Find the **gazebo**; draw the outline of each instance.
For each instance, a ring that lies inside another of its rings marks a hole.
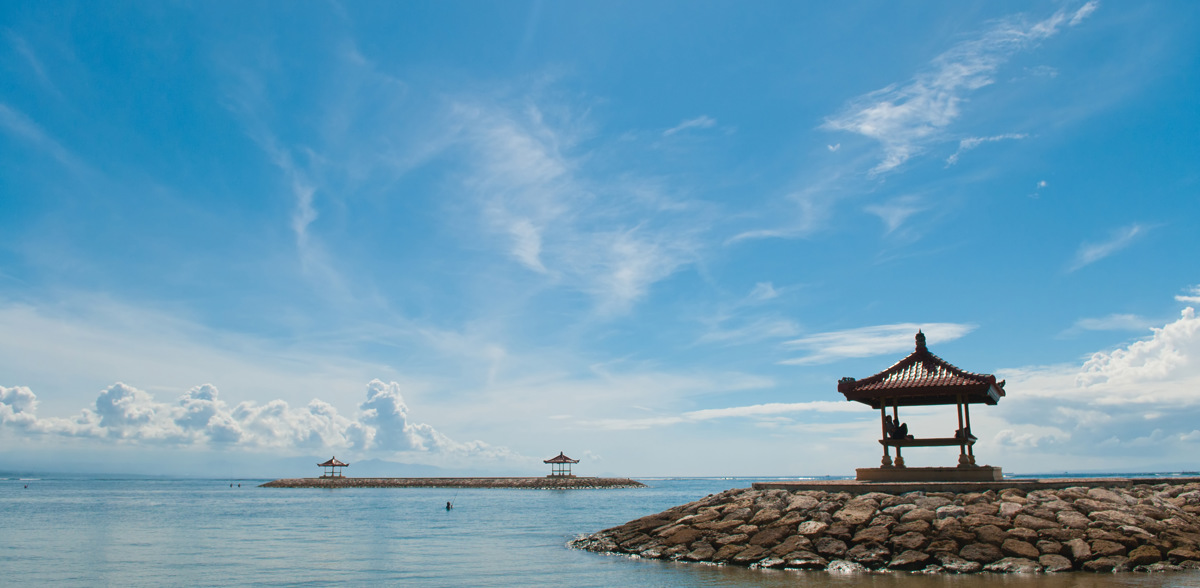
[[[326,468],[321,478],[328,478],[345,477],[337,469],[347,467],[350,465],[336,459],[336,457],[331,457],[331,459],[323,463],[316,464],[320,467]]]
[[[552,468],[552,473],[547,477],[574,477],[571,472],[571,465],[579,462],[579,460],[570,458],[561,453],[557,456],[543,462],[547,464],[551,464]]]
[[[977,439],[971,432],[969,405],[974,404],[995,405],[1005,394],[1003,379],[998,383],[994,375],[967,372],[931,353],[927,348],[924,333],[916,333],[916,348],[913,353],[881,372],[863,379],[843,378],[838,382],[838,389],[848,401],[860,402],[880,411],[883,455],[880,468],[858,468],[856,478],[861,481],[989,481],[1002,479],[1001,467],[976,465],[973,447]],[[907,424],[900,422],[898,407],[956,405],[958,428],[949,436],[917,437],[908,433]],[[906,467],[901,448],[958,446],[960,451],[957,467]],[[893,462],[888,449],[894,447],[896,456]]]

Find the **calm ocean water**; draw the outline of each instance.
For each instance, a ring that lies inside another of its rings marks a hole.
[[[173,586],[285,585],[542,586],[866,586],[895,588],[1006,586],[1035,587],[1200,586],[1200,573],[933,577],[903,574],[840,576],[819,572],[764,571],[632,559],[571,550],[564,546],[569,539],[728,489],[750,486],[751,479],[685,479],[645,480],[650,488],[623,490],[517,490],[355,489],[333,490],[256,488],[263,480],[214,480],[166,480],[48,477],[0,480],[0,585]],[[456,502],[454,511],[443,508],[448,499]]]

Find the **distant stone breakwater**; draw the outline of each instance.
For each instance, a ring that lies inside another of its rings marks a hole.
[[[575,477],[476,477],[410,478],[360,478],[339,477],[335,478],[299,478],[274,480],[259,486],[270,488],[396,488],[419,487],[454,488],[507,488],[530,489],[590,489],[613,488],[641,488],[645,485],[632,479],[622,478]]]
[[[933,573],[1030,573],[1080,570],[1094,572],[1200,569],[1200,480],[1186,483],[1133,483],[1123,487],[1102,487],[1080,480],[1079,485],[1060,488],[943,492],[911,491],[902,493],[841,491],[769,489],[733,489],[574,540],[569,545],[579,549],[649,558],[767,568],[843,571],[903,571]]]

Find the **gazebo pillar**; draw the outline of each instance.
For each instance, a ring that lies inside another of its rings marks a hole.
[[[889,453],[888,445],[884,444],[883,447],[883,457],[881,461],[881,468],[888,468],[893,467],[893,463]],[[888,436],[886,422],[886,406],[882,403],[880,407],[881,415],[881,421],[882,439],[887,439]]]

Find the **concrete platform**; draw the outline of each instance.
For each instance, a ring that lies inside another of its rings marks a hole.
[[[979,466],[975,467],[899,467],[877,468],[857,468],[857,481],[872,482],[933,482],[998,481],[1003,479],[1001,468],[990,466]]]
[[[1008,488],[1017,488],[1027,492],[1040,489],[1058,489],[1072,487],[1126,487],[1142,484],[1179,484],[1200,483],[1200,477],[1171,477],[1131,478],[1112,477],[1108,478],[1070,478],[1012,479],[993,481],[927,482],[866,482],[854,480],[836,480],[759,482],[751,485],[755,490],[781,489],[794,492],[808,490],[831,492],[848,492],[852,494],[863,494],[873,492],[900,494],[913,491],[936,492],[983,492],[989,490],[999,491]]]

